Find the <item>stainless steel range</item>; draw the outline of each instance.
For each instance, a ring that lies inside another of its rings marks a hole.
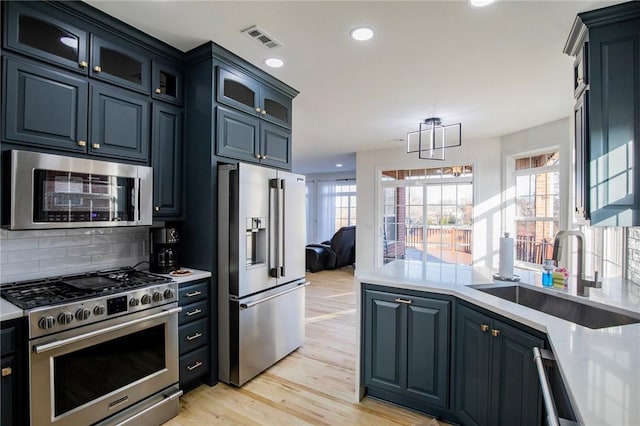
[[[28,319],[30,378],[30,416],[32,425],[124,424],[133,425],[159,424],[178,414],[178,398],[182,393],[178,388],[178,319],[177,284],[171,280],[128,268],[1,285],[0,292],[3,298],[25,310]]]

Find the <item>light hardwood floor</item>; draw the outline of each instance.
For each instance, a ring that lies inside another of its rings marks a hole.
[[[165,424],[166,426],[227,425],[408,425],[436,426],[445,424],[426,416],[365,397],[360,403],[355,403],[356,317],[355,282],[352,269],[345,269],[308,273],[306,278],[311,282],[306,291],[306,340],[303,346],[241,388],[233,387],[220,383],[213,387],[202,385],[181,398],[180,414]]]

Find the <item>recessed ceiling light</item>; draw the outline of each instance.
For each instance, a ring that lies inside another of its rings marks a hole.
[[[337,162],[336,167],[341,168],[339,167],[343,167],[343,164],[339,163],[338,164]]]
[[[496,0],[469,0],[469,4],[473,7],[482,7],[487,6],[493,3]]]
[[[279,68],[283,66],[285,64],[284,63],[281,59],[275,58],[269,58],[264,61],[264,63],[268,66],[274,68]]]
[[[354,29],[350,32],[350,36],[354,39],[358,41],[365,41],[371,39],[374,35],[374,34],[373,30],[367,27],[359,27]]]

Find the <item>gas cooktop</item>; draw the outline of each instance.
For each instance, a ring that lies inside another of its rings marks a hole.
[[[9,302],[25,310],[47,306],[79,301],[112,294],[120,293],[152,285],[172,282],[171,279],[135,270],[131,268],[117,269],[43,279],[18,282],[3,284],[0,288],[0,295]]]

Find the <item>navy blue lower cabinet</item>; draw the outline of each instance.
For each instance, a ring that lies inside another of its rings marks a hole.
[[[450,328],[451,301],[371,290],[364,290],[364,382],[367,387],[367,393],[426,412],[433,412],[431,408],[449,408]],[[380,390],[384,394],[376,394]]]
[[[504,425],[539,426],[541,422],[541,395],[532,354],[532,347],[544,347],[544,340],[525,331],[469,306],[458,304],[457,309],[455,373],[456,371],[456,411],[462,423],[466,425]]]

